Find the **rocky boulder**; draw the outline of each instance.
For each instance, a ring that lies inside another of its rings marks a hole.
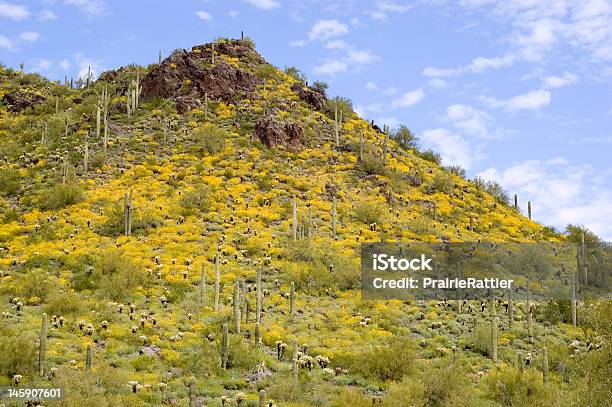
[[[267,117],[260,120],[255,127],[255,134],[260,141],[270,148],[281,145],[293,148],[296,148],[302,145],[304,130],[299,124],[293,123],[284,123],[272,117]]]
[[[4,95],[2,99],[3,104],[8,106],[7,110],[16,113],[20,112],[28,108],[32,108],[36,105],[43,103],[46,99],[44,96],[22,90],[18,90]]]
[[[297,93],[300,98],[309,104],[313,107],[318,110],[322,110],[326,103],[327,99],[324,93],[316,88],[304,85],[300,83],[294,83],[291,88],[295,92]]]

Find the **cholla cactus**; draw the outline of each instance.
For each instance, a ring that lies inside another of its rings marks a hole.
[[[12,379],[15,384],[19,384],[22,381],[23,377],[22,375],[17,374],[12,377]]]
[[[158,385],[159,390],[163,393],[166,389],[167,388],[167,384],[163,382],[159,382]]]
[[[89,323],[85,326],[84,333],[87,335],[91,336],[93,334],[94,330],[94,326],[90,323]]]
[[[104,320],[101,323],[102,328],[105,330],[107,330],[109,325],[108,321]]]
[[[138,381],[133,380],[129,382],[128,383],[128,387],[130,387],[133,393],[135,393],[143,387]]]
[[[318,363],[321,368],[326,368],[330,361],[329,360],[327,357],[321,355],[317,355],[315,358],[316,362]]]
[[[285,349],[287,348],[287,344],[279,340],[280,341],[276,341],[277,356],[278,360],[281,360],[284,354]]]
[[[236,394],[236,405],[241,407],[246,400],[246,395],[242,392],[240,392]]]

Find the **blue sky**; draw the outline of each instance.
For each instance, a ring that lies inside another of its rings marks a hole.
[[[261,54],[277,67],[295,65],[311,79],[329,82],[329,94],[349,97],[361,115],[392,127],[405,123],[419,136],[421,145],[440,151],[446,164],[461,164],[471,177],[477,175],[497,180],[512,194],[517,193],[523,209],[531,199],[536,220],[562,229],[568,222],[583,224],[608,240],[612,239],[612,1],[608,0],[442,0],[420,1],[246,0],[208,1],[0,0],[0,61],[15,68],[24,60],[26,69],[57,79],[83,74],[90,65],[96,73],[131,63],[146,64],[156,62],[160,48],[166,56],[173,50],[207,42],[219,36],[238,37],[241,30],[255,41]]]

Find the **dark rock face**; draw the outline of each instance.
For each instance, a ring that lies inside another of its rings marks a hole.
[[[43,103],[46,99],[44,96],[39,95],[28,92],[19,90],[12,92],[5,95],[2,100],[4,104],[8,106],[7,110],[17,113],[22,111],[28,108],[33,108],[35,105]]]
[[[220,99],[226,102],[234,102],[241,97],[248,97],[255,89],[257,85],[263,83],[262,79],[251,73],[240,69],[222,59],[219,55],[226,55],[243,60],[250,65],[264,60],[245,43],[238,41],[229,41],[225,43],[215,44],[215,65],[211,65],[211,43],[194,47],[191,51],[177,51],[146,75],[142,81],[142,96],[145,100],[153,97],[170,98],[176,100],[178,112],[182,112],[201,105],[206,93],[210,99]]]
[[[300,125],[293,123],[285,123],[278,121],[271,117],[265,117],[256,124],[255,133],[259,140],[264,143],[267,147],[272,148],[277,145],[282,145],[294,148],[301,146],[304,132],[302,127]]]
[[[322,92],[317,89],[313,87],[305,86],[299,83],[294,83],[291,88],[295,92],[297,93],[300,98],[318,110],[322,110],[324,107],[327,100],[326,96]]]

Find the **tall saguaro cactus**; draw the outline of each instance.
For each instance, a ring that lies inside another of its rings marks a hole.
[[[528,218],[531,219],[532,219],[532,208],[531,203],[532,202],[528,201]]]
[[[191,377],[188,384],[189,388],[189,407],[196,407],[197,403],[196,402],[196,379],[195,377]]]
[[[227,369],[228,365],[228,326],[227,324],[223,324],[222,331],[221,354],[221,366],[223,369]]]
[[[93,358],[93,353],[92,348],[90,344],[88,344],[86,350],[86,354],[85,369],[87,370],[91,370]]]
[[[233,302],[233,315],[235,326],[235,333],[240,335],[241,329],[241,313],[240,306],[239,285],[239,281],[235,281],[234,285]]]
[[[332,199],[332,237],[335,239],[337,235],[337,215],[336,200],[336,196],[334,195]]]
[[[41,319],[41,329],[39,347],[39,356],[38,361],[39,373],[41,377],[44,375],[44,369],[46,350],[47,326],[47,314],[43,312]]]
[[[264,389],[260,390],[259,395],[258,407],[267,407],[265,406],[266,400],[266,393]]]
[[[88,172],[89,164],[89,145],[87,139],[84,144],[84,159],[83,163],[84,167],[84,172],[86,173]]]
[[[124,236],[130,236],[132,231],[133,211],[133,191],[131,188],[128,195],[127,191],[124,196]]]
[[[497,318],[495,315],[491,320],[491,330],[490,335],[491,333],[490,342],[490,355],[493,361],[493,362],[497,362]]]
[[[256,290],[256,321],[257,323],[261,323],[262,301],[262,295],[263,297],[261,278],[262,280],[262,270],[260,266],[257,271]]]
[[[297,199],[295,195],[294,194],[292,201],[292,238],[293,240],[297,240],[297,230],[298,226],[297,215]]]
[[[203,262],[201,267],[200,282],[200,287],[199,300],[200,306],[204,306],[205,295],[206,285],[206,280],[205,263]]]
[[[334,117],[334,139],[336,148],[340,147],[340,130],[342,125],[343,119],[342,114],[343,116],[343,114],[342,110],[338,111],[338,105],[337,100],[335,104]]]
[[[261,344],[261,339],[260,324],[256,322],[254,330],[255,344],[256,347],[259,348]]]
[[[522,352],[518,352],[517,357],[517,367],[520,373],[522,374],[524,369],[524,361]]]
[[[215,283],[214,287],[215,289],[214,306],[214,310],[217,311],[219,310],[220,302],[220,277],[219,256],[219,251],[215,256]]]
[[[508,291],[508,307],[509,325],[509,329],[511,329],[513,324],[514,316],[514,310],[513,293],[511,288],[509,288]]]
[[[291,282],[290,297],[290,314],[292,317],[295,313],[295,283],[293,282]]]
[[[514,194],[514,209],[517,210],[518,210],[518,198],[517,194]]]

